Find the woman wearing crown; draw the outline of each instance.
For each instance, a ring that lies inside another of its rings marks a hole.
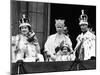
[[[29,23],[29,20],[25,18],[25,15],[23,15],[23,17],[20,21],[19,30],[20,28],[20,34],[18,34],[15,38],[15,49],[14,53],[15,51],[15,56],[16,60],[14,61],[23,60],[25,62],[33,62],[40,61],[44,61],[44,59],[42,55],[40,53],[40,47],[36,36],[34,32],[32,31],[31,26]]]
[[[69,37],[67,36],[63,33],[64,27],[65,23],[64,25],[65,20],[63,20],[59,19],[54,21],[56,22],[55,25],[57,33],[54,34],[49,36],[45,44],[45,50],[47,54],[48,56],[49,54],[49,61],[56,61],[58,56],[57,57],[57,52],[59,52],[63,46],[64,44],[68,44],[67,45],[71,52],[73,51],[72,47],[72,43]]]

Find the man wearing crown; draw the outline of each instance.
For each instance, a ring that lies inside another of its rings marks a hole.
[[[70,52],[73,52],[72,45],[72,43],[69,37],[65,35],[63,31],[64,29],[65,23],[64,25],[65,20],[57,19],[59,20],[55,20],[55,25],[57,33],[54,34],[49,36],[45,44],[45,50],[47,54],[48,56],[49,54],[49,61],[57,61],[58,54],[56,53],[59,52],[65,43],[67,46],[70,50]],[[60,61],[60,60],[59,59],[59,61]]]
[[[78,58],[81,60],[87,60],[91,58],[91,57],[95,57],[95,35],[89,30],[88,25],[88,17],[85,13],[84,15],[84,10],[82,10],[82,14],[79,19],[80,23],[79,21],[79,25],[81,29],[82,33],[78,35],[77,39],[75,40],[77,40],[77,44],[75,48],[75,51],[78,51],[79,49],[79,54],[78,52],[79,56]]]
[[[29,23],[29,21],[26,17],[25,19],[25,15],[23,15],[23,17],[20,21],[19,30],[20,28],[20,34],[18,34],[15,38],[15,52],[14,50],[15,56],[15,62],[19,60],[23,60],[25,62],[33,62],[40,61],[44,61],[44,59],[42,55],[40,53],[40,47],[36,36],[34,32],[32,31],[31,26]]]

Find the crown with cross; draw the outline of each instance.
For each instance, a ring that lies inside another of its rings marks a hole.
[[[32,27],[31,26],[29,23],[29,19],[27,19],[25,14],[23,14],[21,19],[19,21],[19,25],[20,23],[19,27],[26,26]]]
[[[84,12],[84,10],[81,10],[82,14],[80,15],[79,22],[80,20],[79,25],[85,24],[88,25],[88,17]]]

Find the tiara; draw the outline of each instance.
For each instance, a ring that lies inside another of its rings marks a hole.
[[[65,20],[57,19],[59,20],[55,20],[56,24],[57,26],[57,24],[61,24],[64,25]]]

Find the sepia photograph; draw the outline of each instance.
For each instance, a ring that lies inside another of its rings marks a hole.
[[[30,74],[39,73],[56,72],[71,71],[90,70],[95,70],[96,68],[96,7],[95,5],[91,5],[71,4],[53,3],[30,1],[25,1],[11,0],[10,3],[11,3],[10,10],[10,22],[11,20],[10,27],[10,37],[11,35],[10,45],[11,49],[10,50],[11,57],[10,61],[11,65],[11,75],[15,75]]]

